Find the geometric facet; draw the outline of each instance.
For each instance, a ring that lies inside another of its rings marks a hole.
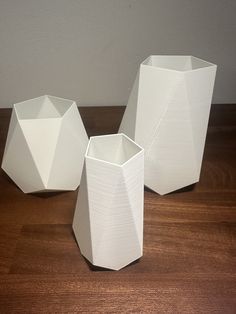
[[[2,165],[3,169],[22,190],[26,193],[60,190],[73,190],[77,188],[80,182],[84,156],[88,142],[88,138],[75,102],[57,97],[49,96],[42,96],[34,99],[15,104],[13,108]]]
[[[165,194],[181,188],[199,181],[203,154],[207,129],[216,71],[216,65],[192,56],[149,56],[141,65],[134,84],[119,130],[129,136],[145,149],[145,185],[160,194]]]
[[[115,270],[118,270],[123,267],[142,256],[143,242],[143,206],[144,154],[143,149],[123,134],[99,136],[90,138],[89,144],[85,156],[85,162],[73,222],[73,230],[82,254],[94,265]]]

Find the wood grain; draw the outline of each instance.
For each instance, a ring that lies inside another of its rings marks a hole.
[[[20,237],[21,225],[14,225],[0,224],[0,274],[8,273],[13,261],[13,259],[15,252],[16,245],[17,241]]]
[[[1,170],[0,177],[0,313],[191,313],[236,313],[236,105],[213,105],[211,112],[200,183],[162,197],[145,188],[144,257],[118,272],[102,270],[92,266],[81,256],[73,235],[71,227],[77,192],[34,194],[24,195]],[[125,107],[79,108],[89,135],[105,134],[117,132]],[[0,109],[0,157],[3,154],[11,110],[7,109]]]

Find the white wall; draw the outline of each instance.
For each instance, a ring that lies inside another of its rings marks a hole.
[[[76,100],[81,105],[119,105],[126,104],[139,63],[151,54],[191,54],[218,64],[218,70],[213,103],[236,103],[236,90],[235,86],[236,72],[236,0],[94,0],[0,0],[0,107],[8,107],[14,103],[44,94],[50,94]]]

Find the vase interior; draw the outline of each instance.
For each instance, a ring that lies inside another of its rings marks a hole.
[[[195,70],[201,68],[212,66],[213,64],[198,58],[191,56],[164,56],[166,55],[160,56],[155,56],[155,55],[147,58],[143,63],[144,65],[171,70],[179,71],[183,72]]]
[[[142,150],[142,148],[137,145],[132,141],[128,138],[122,134],[117,134],[113,135],[109,135],[93,137],[90,140],[86,156],[91,157],[98,160],[107,162],[118,165],[122,165]]]
[[[27,119],[40,119],[57,118],[61,118],[72,104],[74,102],[69,100],[63,99],[57,97],[49,96],[41,96],[41,97],[15,104],[15,108],[17,115],[20,120]]]

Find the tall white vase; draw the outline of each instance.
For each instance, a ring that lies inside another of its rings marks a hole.
[[[199,181],[203,154],[210,110],[216,71],[216,65],[191,56],[157,56],[149,56],[140,66],[130,96],[127,107],[122,120],[119,131],[124,133],[134,140],[145,149],[145,185],[160,194],[165,194],[189,185]]]
[[[91,137],[89,143],[85,156],[85,160],[82,177],[73,222],[73,230],[82,254],[94,265],[110,269],[117,270],[127,265],[142,256],[143,246],[143,212],[144,154],[143,149],[123,134],[117,134],[115,135],[110,135]]]
[[[20,188],[26,193],[39,192],[43,191],[74,190],[78,187],[81,178],[84,156],[88,142],[88,138],[82,121],[75,102],[73,101],[51,96],[43,96],[13,105],[13,109],[2,164],[3,169]]]

